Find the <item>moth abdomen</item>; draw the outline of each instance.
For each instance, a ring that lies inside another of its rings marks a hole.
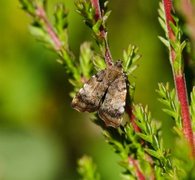
[[[118,114],[116,110],[114,113],[112,110],[112,112],[108,111],[106,112],[105,110],[101,109],[99,109],[98,113],[100,118],[105,122],[106,126],[110,126],[116,128],[119,126],[120,126],[121,122],[122,122],[122,118],[121,114]]]

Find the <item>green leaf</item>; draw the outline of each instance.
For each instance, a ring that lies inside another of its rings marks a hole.
[[[166,37],[168,37],[168,33],[167,29],[166,20],[165,14],[164,7],[162,2],[159,3],[159,7],[158,11],[159,15],[158,19],[161,26],[164,31],[165,31]]]
[[[162,154],[158,151],[157,151],[150,149],[145,149],[146,152],[152,156],[158,159],[161,159],[162,158]]]
[[[144,134],[143,133],[139,133],[138,131],[137,135],[145,141],[151,143],[152,143],[152,137]]]
[[[102,18],[102,24],[106,30],[106,24],[109,17],[111,13],[111,11],[107,11]]]
[[[194,86],[192,91],[191,94],[191,98],[190,111],[192,122],[193,131],[195,132],[195,86]]]
[[[55,16],[55,25],[56,29],[60,32],[64,30],[65,29],[67,29],[68,24],[67,19],[68,13],[66,9],[65,8],[64,4],[60,3],[58,3],[55,7],[54,18]]]
[[[123,69],[127,74],[128,75],[134,71],[138,66],[137,64],[138,60],[142,57],[141,56],[138,52],[139,51],[138,47],[135,46],[130,44],[128,47],[128,49],[123,51]]]
[[[174,119],[177,126],[177,127],[181,129],[182,127],[181,122],[181,118],[180,105],[176,97],[176,93],[174,89],[172,90],[170,90],[169,85],[167,82],[165,85],[161,83],[158,84],[159,88],[156,92],[159,94],[160,98],[157,99],[166,107],[162,110]]]
[[[77,11],[80,15],[84,17],[84,20],[87,25],[88,25],[91,29],[96,22],[95,17],[95,10],[92,6],[90,0],[76,0],[75,2],[76,8],[77,6]]]
[[[169,41],[164,38],[160,36],[158,36],[158,37],[163,44],[168,48],[170,47],[170,45]]]
[[[160,148],[160,144],[158,139],[156,135],[153,135],[152,138],[152,143],[155,150],[161,149]]]
[[[54,17],[55,19],[55,23],[54,25],[57,32],[58,36],[60,39],[63,45],[67,50],[68,48],[68,32],[67,34],[68,21],[67,16],[68,18],[68,12],[65,7],[64,4],[60,3],[58,3],[55,7]]]
[[[177,117],[177,113],[172,110],[167,109],[163,109],[163,111],[175,119]]]
[[[102,26],[103,20],[104,19],[99,19],[93,26],[92,28],[96,36],[99,36],[100,34],[100,27]]]
[[[34,25],[30,26],[30,33],[34,36],[40,39],[48,39],[48,36],[42,28],[37,26],[38,25]]]
[[[47,46],[50,48],[53,48],[54,44],[54,43],[51,39],[49,35],[47,34],[43,28],[38,26],[37,24],[32,24],[34,25],[31,25],[29,29],[31,34],[36,37],[36,39],[42,42]]]
[[[88,79],[91,77],[91,73],[93,68],[92,63],[92,58],[94,54],[91,46],[91,43],[87,42],[85,42],[81,45],[80,50],[80,56],[79,60],[80,64],[79,66],[81,73],[83,77],[83,78]]]
[[[29,0],[19,0],[21,7],[24,11],[28,12],[31,16],[35,16],[35,10],[36,8],[34,2]]]
[[[98,54],[94,54],[94,57],[93,55],[92,60],[96,70],[96,71],[100,72],[98,71],[102,70],[106,68],[106,64],[104,59],[99,55]]]
[[[79,158],[78,165],[78,172],[83,180],[100,180],[100,175],[97,171],[96,165],[93,162],[92,158],[88,156],[84,155],[86,156],[83,156],[80,160]]]

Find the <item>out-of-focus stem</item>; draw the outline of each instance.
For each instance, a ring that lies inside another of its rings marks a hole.
[[[195,13],[195,8],[193,6],[191,1],[189,0],[181,0],[181,9],[185,19],[186,19],[187,25],[189,31],[190,37],[191,37],[194,42],[195,40],[195,19],[194,21]]]
[[[112,55],[111,54],[108,42],[107,33],[105,29],[103,28],[105,27],[101,27],[101,35],[104,40],[105,46],[105,53],[104,51],[105,55],[104,53],[105,60],[107,65],[109,66],[113,65]],[[95,9],[95,15],[96,21],[97,21],[102,18],[101,10],[99,2],[99,0],[91,0],[91,3],[92,5]]]
[[[125,107],[127,108],[125,108],[128,115],[131,123],[135,131],[136,132],[140,132],[140,129],[135,122],[135,117],[133,113],[132,105],[128,106]]]
[[[45,11],[44,7],[38,4],[36,4],[36,9],[35,13],[36,17],[38,17],[43,23],[43,29],[44,27],[50,37],[53,43],[53,47],[57,53],[60,57],[61,58],[65,60],[66,62],[66,64],[71,70],[72,68],[72,75],[73,75],[75,79],[80,79],[80,76],[78,76],[76,68],[72,62],[73,56],[69,50],[64,47],[62,42],[59,37],[55,31],[53,26],[52,25],[49,21]],[[65,63],[65,62],[60,62],[63,64]]]
[[[134,167],[136,172],[136,175],[138,180],[145,180],[145,178],[143,174],[140,170],[140,169],[136,160],[129,156],[128,160],[130,165],[131,163]]]
[[[100,19],[102,17],[101,12],[100,5],[99,4],[99,0],[91,0],[91,2],[94,8],[95,8],[95,9],[96,18],[95,16],[96,20]]]
[[[190,145],[192,152],[193,155],[195,155],[195,150],[193,136],[192,128],[191,124],[191,120],[189,111],[189,107],[187,93],[185,78],[185,75],[183,74],[183,70],[178,71],[180,72],[175,72],[173,65],[176,57],[176,55],[174,50],[171,46],[170,48],[170,62],[172,67],[175,85],[179,102],[180,102],[181,108],[182,122],[183,128],[183,132]],[[172,8],[172,1],[170,0],[163,0],[163,2],[166,18],[166,23],[167,27],[168,35],[169,40],[174,42],[176,39],[176,38],[172,29],[171,30],[170,22],[175,23],[173,19],[171,14]]]
[[[58,51],[61,49],[62,45],[60,40],[54,30],[52,26],[48,20],[44,9],[42,8],[44,7],[38,6],[37,5],[36,14],[44,23],[47,31],[47,32],[52,40],[53,41],[55,50]]]

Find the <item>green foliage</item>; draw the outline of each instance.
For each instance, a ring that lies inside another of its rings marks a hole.
[[[127,75],[131,74],[135,71],[133,70],[136,70],[138,66],[137,64],[138,60],[142,57],[140,56],[142,55],[138,54],[139,48],[135,46],[130,44],[131,45],[129,45],[127,50],[124,50],[123,55],[123,67],[124,73],[125,71]]]
[[[93,58],[92,59],[94,66],[94,68],[97,70],[95,71],[99,71],[102,70],[106,68],[106,64],[104,59],[99,55],[98,54],[94,54]]]
[[[152,119],[151,114],[148,110],[148,107],[143,108],[141,105],[135,105],[134,108],[135,121],[139,128],[140,128],[140,132],[136,133],[143,141],[144,139],[144,151],[149,154],[153,161],[155,168],[157,168],[161,176],[170,177],[174,174],[174,169],[171,162],[170,157],[170,152],[164,148],[162,138],[160,138],[160,129],[156,128],[155,124],[152,123]]]
[[[78,0],[75,2],[76,8],[77,6],[77,11],[84,19],[85,24],[88,25],[91,30],[92,30],[94,38],[96,41],[102,53],[104,56],[107,49],[107,40],[106,23],[111,11],[104,11],[98,12],[101,14],[96,15],[96,10],[92,5],[90,0]],[[107,0],[104,4],[104,9],[107,9]]]
[[[79,58],[80,64],[81,74],[88,79],[90,78],[92,69],[92,62],[91,60],[93,56],[93,51],[91,49],[91,44],[86,42],[82,44],[80,48],[80,60]]]
[[[73,85],[74,89],[74,90],[71,94],[71,96],[74,96],[77,91],[81,88],[83,83],[87,81],[90,77],[93,71],[93,65],[91,60],[93,57],[94,53],[92,49],[91,43],[87,42],[85,42],[81,45],[80,50],[80,55],[77,70],[78,75],[79,73],[79,78],[77,79],[69,79],[69,82]]]
[[[40,10],[47,8],[46,7],[46,1],[38,0],[20,0],[21,5],[22,9],[26,11],[33,17],[33,21],[30,27],[30,31],[32,34],[34,36],[40,41],[44,43],[47,47],[52,48],[56,47],[55,46],[54,42],[53,42],[48,33],[47,29],[45,25],[46,21],[45,17],[45,13]]]
[[[79,72],[76,69],[74,57],[69,47],[67,29],[68,26],[67,21],[67,11],[64,6],[65,5],[60,4],[56,5],[54,16],[55,18],[55,22],[53,27],[47,16],[46,7],[46,0],[45,1],[37,0],[20,0],[23,9],[32,16],[33,20],[32,24],[31,25],[30,30],[33,36],[34,36],[40,41],[44,43],[47,47],[51,48],[56,52],[60,59],[57,61],[64,65],[65,68],[68,74],[71,74],[75,80],[79,80],[80,78]]]
[[[161,130],[161,126],[156,125],[147,106],[145,108],[140,105],[133,105],[133,94],[135,86],[131,81],[127,99],[131,100],[125,109],[131,108],[133,116],[129,115],[129,120],[118,128],[105,127],[105,124],[92,113],[91,120],[103,129],[103,134],[108,144],[112,146],[115,152],[120,156],[121,160],[119,163],[124,169],[122,176],[126,179],[136,179],[140,173],[147,179],[153,177],[156,179],[180,179],[177,177],[187,177],[187,173],[194,169],[194,164],[193,159],[188,167],[182,167],[186,159],[185,157],[172,154],[170,150],[166,148],[163,142]],[[69,75],[69,82],[73,85],[72,97],[91,76],[95,71],[99,71],[106,68],[106,57],[105,53],[109,50],[107,36],[107,28],[106,23],[111,11],[106,10],[107,6],[107,2],[104,3],[104,10],[100,10],[98,15],[97,10],[93,7],[90,0],[77,0],[75,3],[78,13],[84,18],[84,22],[89,26],[98,45],[100,50],[100,54],[94,51],[92,43],[88,42],[84,42],[80,47],[80,54],[77,59],[69,47],[68,35],[67,10],[63,4],[57,4],[54,13],[54,24],[49,21],[46,10],[46,1],[36,0],[20,0],[23,9],[32,16],[33,20],[31,30],[32,34],[40,40],[47,46],[53,49],[58,56],[58,60],[65,68],[67,75]],[[165,16],[162,4],[160,4],[159,14],[160,14],[159,20],[161,25],[165,31],[167,39],[159,37],[164,44],[169,48],[169,50],[173,49],[176,53],[173,66],[176,73],[180,73],[183,71],[182,58],[182,52],[186,44],[184,40],[181,44],[181,31],[178,23],[178,19],[174,18],[176,24],[170,24],[172,28],[176,38],[175,42],[169,40],[166,25]],[[181,123],[180,107],[176,97],[175,89],[170,91],[169,85],[159,84],[159,88],[157,91],[160,97],[159,101],[166,107],[162,110],[175,120],[176,125],[175,129],[179,134],[182,128]],[[123,53],[123,57],[122,61],[123,69],[130,81],[130,76],[138,66],[138,61],[141,57],[136,46],[130,45]],[[85,156],[77,162],[79,166],[78,171],[82,178],[86,180],[100,179],[100,175],[96,172],[96,167],[90,157]],[[192,91],[191,98],[191,114],[193,121],[193,126],[195,129],[195,90]],[[178,148],[182,150],[182,146],[177,145]],[[137,125],[137,131],[135,127]]]
[[[90,0],[78,0],[75,2],[76,8],[77,6],[77,11],[80,15],[84,17],[84,21],[93,31],[96,40],[104,40],[101,37],[101,28],[106,29],[106,23],[109,16],[111,12],[112,11],[104,12],[103,16],[102,14],[98,16],[97,16],[95,8],[92,5]],[[107,2],[105,2],[104,4],[104,8],[105,10],[107,6]]]
[[[67,33],[68,23],[67,19],[68,13],[67,9],[65,8],[64,4],[63,4],[60,3],[55,6],[54,18],[55,16],[55,23],[54,25],[56,29],[57,33],[59,37],[63,43],[64,44],[67,46],[68,46],[68,38],[67,40],[68,35]]]
[[[191,104],[190,109],[192,121],[192,127],[194,132],[195,130],[195,87],[193,87],[193,89],[191,93]]]
[[[137,170],[130,160],[136,160],[140,166],[139,165],[139,170],[143,173],[146,178],[149,178],[155,174],[156,179],[176,177],[176,173],[172,164],[170,157],[170,151],[164,148],[163,142],[161,136],[160,129],[155,127],[157,126],[152,121],[151,113],[148,111],[148,107],[144,108],[140,105],[134,105],[133,112],[135,116],[134,122],[138,125],[140,131],[136,133],[131,123],[127,123],[124,127],[121,127],[117,129],[109,128],[104,129],[103,133],[105,137],[107,142],[111,145],[116,153],[121,157],[121,161],[119,163],[125,170],[122,175],[124,177],[128,179],[135,179]],[[153,168],[157,170],[153,173]]]
[[[54,17],[55,23],[51,24],[47,16],[46,7],[46,1],[36,0],[20,0],[23,9],[33,17],[33,21],[30,30],[33,35],[40,41],[44,43],[47,47],[52,48],[58,56],[58,60],[57,61],[63,65],[67,73],[70,77],[69,81],[74,87],[74,91],[70,93],[72,97],[77,90],[82,87],[83,82],[89,79],[93,70],[92,64],[91,60],[94,54],[90,43],[85,43],[81,44],[79,61],[76,60],[74,55],[71,51],[69,46],[68,35],[68,23],[67,19],[68,13],[64,5],[62,4],[58,4],[55,6]]]
[[[88,156],[83,156],[80,160],[79,158],[78,165],[78,172],[80,175],[82,179],[83,180],[100,180],[100,176],[96,169],[97,169],[95,164],[93,162],[92,158]]]
[[[141,55],[139,53],[139,48],[134,45],[132,45],[130,44],[127,49],[123,51],[123,69],[126,74],[128,78],[128,81],[132,83],[128,84],[129,90],[130,101],[133,101],[133,99],[135,91],[135,83],[133,82],[131,77],[133,76],[133,72],[138,68],[138,62],[141,57]]]
[[[95,17],[95,9],[93,8],[91,3],[90,0],[77,0],[75,3],[77,10],[77,11],[81,16],[85,17],[84,21],[90,28],[94,28],[93,27],[96,23],[96,21],[94,17]]]
[[[181,132],[182,126],[181,122],[180,105],[176,97],[176,94],[175,89],[173,89],[170,91],[169,83],[166,83],[166,85],[164,85],[161,83],[158,84],[159,88],[157,91],[160,97],[157,99],[166,107],[162,110],[169,115],[169,116],[173,118],[176,124],[176,126]]]
[[[158,36],[158,37],[165,46],[169,49],[170,47],[170,43],[168,39],[169,39],[168,36],[168,32],[166,24],[166,20],[165,13],[163,5],[164,4],[160,2],[159,4],[158,15],[159,13],[158,20],[162,28],[165,32],[165,34],[166,38],[162,37],[163,36]]]
[[[176,41],[171,41],[171,47],[174,49],[176,56],[173,62],[173,66],[176,73],[176,74],[180,74],[180,76],[183,72],[183,59],[182,55],[183,49],[184,49],[186,45],[186,41],[185,40],[181,42],[181,35],[182,33],[179,25],[178,24],[178,20],[179,19],[175,18],[176,25],[175,25],[171,23],[171,26],[173,30],[176,37]]]
[[[171,29],[172,30],[175,37],[174,36],[174,40],[169,38],[168,31],[166,26],[166,22],[164,8],[162,3],[160,3],[160,7],[158,11],[159,13],[159,21],[161,26],[165,32],[166,36],[166,39],[162,38],[164,37],[159,37],[159,38],[162,42],[169,50],[170,52],[173,51],[174,51],[175,56],[174,59],[170,59],[170,63],[172,64],[174,72],[178,75],[181,75],[183,72],[183,64],[182,53],[185,47],[186,47],[186,43],[185,39],[183,42],[181,39],[182,35],[182,31],[179,24],[179,20],[176,16],[172,16],[174,20],[175,23],[169,22]]]
[[[19,0],[21,5],[21,8],[28,13],[33,16],[35,16],[35,8],[36,10],[35,6],[35,4],[36,6],[35,1],[23,0]]]
[[[123,127],[117,128],[119,129],[108,128],[104,129],[103,133],[106,139],[107,143],[109,143],[113,148],[116,153],[120,156],[121,160],[119,163],[120,166],[124,168],[124,173],[123,171],[122,176],[126,179],[134,179],[137,177],[136,173],[137,169],[135,167],[131,162],[130,159],[134,160],[135,159],[142,165],[143,169],[141,169],[145,175],[149,177],[151,173],[151,166],[147,159],[145,154],[144,153],[142,146],[141,146],[139,137],[136,135],[132,125],[128,123]]]

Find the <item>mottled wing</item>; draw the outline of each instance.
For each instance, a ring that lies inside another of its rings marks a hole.
[[[127,88],[126,78],[124,74],[122,72],[112,83],[108,88],[105,98],[99,109],[99,114],[100,118],[104,121],[107,126],[118,127],[121,123],[125,109],[126,100]]]
[[[106,76],[106,70],[102,70],[95,75],[90,78],[88,82],[84,84],[83,88],[81,88],[72,101],[72,107],[78,111],[82,112],[86,111],[89,112],[93,112],[100,108],[99,107],[101,100],[104,95],[106,90],[108,87],[105,80],[104,80]]]

